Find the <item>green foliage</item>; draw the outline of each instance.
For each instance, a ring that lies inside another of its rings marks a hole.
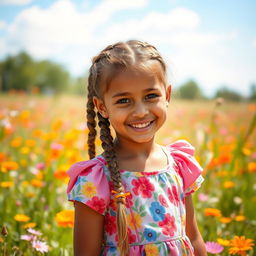
[[[69,82],[70,77],[68,72],[60,65],[56,63],[47,60],[41,61],[34,61],[26,52],[22,52],[15,56],[11,56],[7,57],[4,61],[0,62],[0,91],[6,92],[10,90],[19,90],[29,92],[36,88],[38,88],[42,92],[48,92],[48,91],[56,93],[64,91],[68,88]]]
[[[235,101],[239,101],[243,100],[243,98],[239,93],[227,88],[227,87],[224,86],[218,90],[217,91],[215,95],[215,98],[221,97],[225,99],[226,100]]]
[[[250,87],[250,93],[249,100],[254,101],[256,101],[256,84],[252,84]]]
[[[185,83],[179,87],[179,94],[180,98],[187,99],[194,99],[203,98],[203,96],[202,92],[200,88],[196,82],[192,80],[189,80],[189,81]]]

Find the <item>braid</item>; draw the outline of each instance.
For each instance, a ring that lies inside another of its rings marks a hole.
[[[88,146],[88,151],[90,159],[94,158],[95,156],[95,138],[97,133],[95,128],[96,126],[95,116],[96,116],[94,103],[93,102],[93,96],[95,96],[95,93],[93,87],[95,80],[95,72],[93,72],[93,65],[90,70],[90,74],[88,80],[88,92],[87,111],[87,126],[89,130],[87,142]]]
[[[100,138],[102,142],[102,148],[103,146],[105,157],[110,173],[112,182],[113,181],[115,189],[118,193],[123,193],[124,189],[122,183],[118,165],[114,148],[113,138],[110,131],[110,124],[108,119],[102,117],[99,111],[97,114],[99,122],[100,129]],[[127,221],[126,214],[125,199],[121,197],[117,197],[117,223],[119,243],[119,248],[122,256],[129,254],[129,246],[127,232]]]

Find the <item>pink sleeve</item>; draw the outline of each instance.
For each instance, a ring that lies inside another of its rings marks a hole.
[[[74,163],[67,172],[70,178],[67,189],[68,199],[70,201],[77,201],[81,202],[85,204],[99,213],[103,215],[105,214],[110,198],[110,190],[108,181],[103,169],[104,166],[98,161],[95,159]]]
[[[177,141],[169,145],[168,147],[174,160],[175,168],[176,166],[177,170],[183,181],[183,188],[185,195],[186,196],[192,193],[198,189],[201,185],[201,184],[204,180],[201,174],[202,172],[202,168],[199,164],[194,157],[194,147],[188,142],[184,140],[177,140]]]

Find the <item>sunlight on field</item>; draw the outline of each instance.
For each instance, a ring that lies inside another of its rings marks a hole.
[[[71,203],[67,202],[66,193],[67,176],[65,171],[75,162],[88,159],[86,141],[87,130],[86,125],[86,99],[82,97],[61,96],[57,97],[14,95],[0,95],[0,227],[2,231],[0,238],[0,255],[7,255],[52,255],[72,255],[72,230],[74,213]],[[166,123],[157,136],[157,141],[162,144],[167,144],[179,139],[186,139],[196,147],[196,157],[204,169],[205,181],[199,191],[194,194],[194,200],[199,226],[205,241],[217,242],[225,249],[218,255],[253,255],[253,243],[250,239],[256,240],[256,220],[255,216],[256,194],[256,130],[256,105],[247,103],[206,102],[180,101],[173,99],[169,105],[169,116]],[[96,140],[99,154],[101,152],[100,141]]]

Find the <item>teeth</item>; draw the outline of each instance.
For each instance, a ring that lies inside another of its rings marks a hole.
[[[142,128],[146,127],[151,123],[149,122],[145,123],[139,124],[131,124],[132,127],[137,128]]]

